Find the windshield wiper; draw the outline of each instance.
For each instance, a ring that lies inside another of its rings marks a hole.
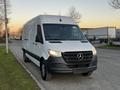
[[[63,43],[61,41],[55,40],[49,40],[50,43]]]
[[[79,40],[83,43],[88,43],[88,40],[82,39],[84,40]]]
[[[47,39],[47,41],[49,41],[51,43],[63,43],[59,40],[61,39]]]

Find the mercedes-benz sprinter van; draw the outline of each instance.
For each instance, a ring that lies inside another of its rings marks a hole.
[[[50,74],[55,73],[74,73],[81,74],[85,76],[88,76],[92,74],[95,69],[96,71],[97,65],[97,56],[96,49],[89,42],[85,37],[78,26],[77,26],[75,22],[72,18],[64,16],[45,15],[41,15],[34,18],[24,25],[23,30],[22,40],[23,42],[23,49],[22,47],[23,53],[24,61],[27,62],[31,61],[37,65],[38,66],[39,66],[41,72],[41,76],[43,80],[47,80]]]

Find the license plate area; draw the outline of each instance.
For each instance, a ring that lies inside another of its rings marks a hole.
[[[81,74],[82,72],[82,70],[78,68],[73,68],[75,69],[72,69],[74,74]]]

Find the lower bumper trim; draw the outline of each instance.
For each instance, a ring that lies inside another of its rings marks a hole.
[[[58,73],[71,73],[78,74],[82,73],[91,72],[97,69],[97,67],[95,66],[91,66],[93,67],[80,68],[72,68],[74,69],[68,68],[69,69],[61,68],[51,68],[51,72]]]

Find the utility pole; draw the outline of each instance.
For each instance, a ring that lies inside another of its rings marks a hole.
[[[8,22],[7,13],[6,0],[4,0],[4,16],[5,26],[6,38],[6,52],[8,55],[8,25],[7,27]]]

